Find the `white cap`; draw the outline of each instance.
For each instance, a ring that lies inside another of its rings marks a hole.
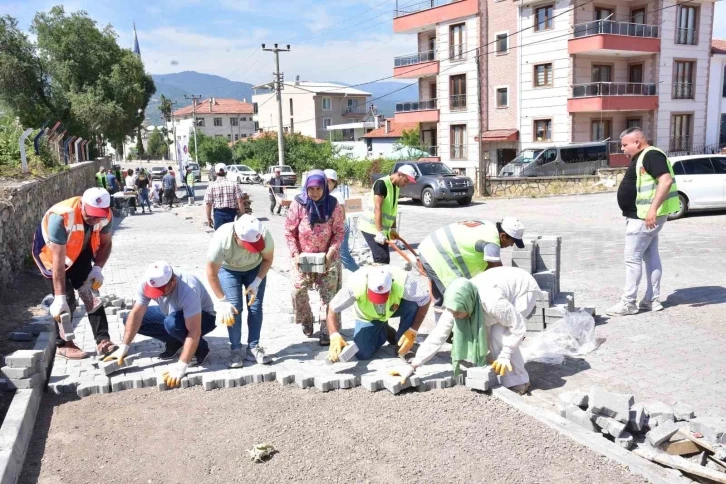
[[[227,165],[224,163],[217,163],[216,165],[215,163],[214,169],[215,173],[219,174],[222,173],[226,173],[227,169]]]
[[[99,187],[94,187],[86,190],[82,197],[82,201],[85,212],[88,216],[100,218],[105,218],[108,216],[110,209],[110,195],[107,190]]]
[[[157,298],[163,295],[161,288],[165,286],[170,280],[173,274],[172,267],[167,262],[161,261],[157,261],[148,266],[144,276],[144,280],[145,282],[143,291],[146,296],[153,299]]]
[[[327,169],[323,171],[325,175],[328,180],[332,180],[337,181],[338,179],[337,173],[335,170],[331,169]]]
[[[524,233],[524,227],[518,219],[513,217],[505,217],[501,223],[501,227],[504,232],[511,237],[515,241],[515,245],[519,248],[523,248],[524,244],[522,240]]]
[[[263,225],[258,219],[251,215],[245,214],[238,218],[234,223],[234,231],[238,238],[242,241],[242,245],[249,251],[255,253],[261,252],[265,247],[265,241],[263,235]]]
[[[373,266],[369,271],[367,276],[368,284],[368,300],[375,304],[384,304],[388,299],[392,285],[392,275],[388,266]]]
[[[397,172],[406,175],[408,179],[411,183],[415,183],[416,181],[416,173],[415,169],[410,165],[406,164],[401,166],[397,169]]]

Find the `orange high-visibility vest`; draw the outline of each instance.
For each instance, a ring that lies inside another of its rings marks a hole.
[[[48,230],[50,215],[55,214],[62,217],[68,237],[66,245],[66,256],[65,265],[67,270],[71,267],[81,253],[85,236],[84,222],[82,214],[82,208],[81,197],[74,197],[55,204],[49,209],[44,216],[41,223],[42,234],[46,244],[41,250],[39,256],[41,262],[48,271],[52,271],[52,255],[48,244],[50,240]],[[100,246],[100,231],[112,221],[111,211],[106,219],[93,226],[89,242],[94,258]]]

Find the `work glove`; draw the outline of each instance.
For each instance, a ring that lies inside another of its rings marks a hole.
[[[415,342],[417,334],[417,331],[409,327],[401,337],[398,342],[399,348],[398,355],[403,356],[409,352],[413,346]]]
[[[66,295],[55,295],[53,301],[50,306],[49,309],[51,315],[55,320],[59,320],[61,313],[70,313],[70,309],[68,305]]]
[[[234,325],[234,315],[239,314],[236,308],[229,302],[226,297],[216,300],[214,304],[215,311],[216,315],[216,324],[218,325],[222,324],[229,327]]]
[[[499,355],[496,360],[492,364],[492,368],[498,376],[504,376],[508,370],[510,373],[513,369],[511,363],[511,359],[512,349],[509,347],[503,347]]]
[[[162,375],[163,380],[169,388],[172,388],[181,386],[181,380],[185,375],[187,370],[188,364],[181,361],[178,362],[170,366],[169,370],[165,371]]]
[[[389,370],[389,375],[394,376],[401,376],[400,382],[402,385],[405,384],[408,379],[412,376],[415,371],[415,367],[411,364],[403,366],[397,367]]]
[[[333,363],[338,362],[339,356],[342,351],[348,344],[338,332],[337,332],[330,335],[330,342],[328,359]]]
[[[111,361],[116,360],[118,361],[119,365],[123,364],[125,358],[129,350],[129,346],[125,344],[120,344],[116,350],[109,355],[104,358],[102,362],[107,362]]]
[[[395,240],[400,238],[398,233],[396,229],[391,229],[389,232],[389,239],[391,240]]]
[[[378,232],[375,237],[374,240],[374,241],[380,245],[385,245],[386,241],[386,237],[383,232]]]
[[[253,299],[256,297],[259,286],[261,284],[262,280],[260,277],[256,277],[253,282],[246,287],[246,294],[251,294],[251,295]],[[251,301],[250,304],[252,304]]]
[[[102,272],[102,268],[100,266],[94,265],[89,274],[87,280],[91,280],[91,286],[93,290],[98,290],[102,286],[104,279]]]

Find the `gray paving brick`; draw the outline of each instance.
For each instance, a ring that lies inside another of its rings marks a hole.
[[[43,384],[44,380],[44,376],[40,373],[36,373],[26,378],[16,379],[8,379],[6,386],[10,389],[30,389],[34,388]]]
[[[37,366],[33,368],[12,368],[8,366],[4,366],[0,370],[4,376],[8,379],[17,379],[26,378],[33,374],[37,372],[36,370]]]
[[[583,409],[587,408],[588,404],[589,398],[587,393],[583,391],[566,391],[559,394],[558,399],[562,402],[564,406],[571,405],[575,405]]]
[[[482,391],[487,391],[491,389],[490,384],[488,380],[481,380],[469,377],[465,381],[465,386],[470,389]]]
[[[656,428],[651,430],[646,434],[646,438],[650,444],[654,447],[658,447],[662,443],[669,439],[679,430],[679,427],[674,423],[670,421],[666,421],[666,422],[660,425]]]
[[[113,360],[108,362],[99,362],[98,366],[102,373],[107,376],[118,371],[131,367],[132,362],[132,358],[126,358],[121,365],[117,360]]]
[[[644,432],[648,423],[648,417],[645,411],[645,405],[641,402],[637,402],[631,406],[630,412],[629,423],[629,427],[632,431],[639,432]]]
[[[624,431],[620,436],[615,438],[615,442],[619,445],[627,450],[629,450],[633,447],[634,443],[634,439],[632,435],[628,431]]]
[[[610,435],[615,438],[621,437],[624,432],[625,432],[626,424],[618,421],[612,418],[599,415],[594,415],[594,423],[600,427],[602,433]]]
[[[565,407],[565,418],[570,421],[584,428],[593,432],[599,432],[598,428],[592,421],[592,414],[583,410],[579,407],[574,405],[569,405]]]
[[[5,362],[8,367],[15,368],[34,368],[37,362],[42,359],[43,352],[36,350],[16,350],[15,352],[5,357]]]
[[[695,418],[695,412],[693,406],[682,402],[679,402],[674,405],[674,413],[676,420],[681,421],[688,421]]]
[[[623,423],[628,423],[630,416],[630,409],[634,402],[634,395],[625,394],[621,394],[609,392],[602,388],[597,386],[591,386],[589,394],[589,409],[591,412],[613,418]]]

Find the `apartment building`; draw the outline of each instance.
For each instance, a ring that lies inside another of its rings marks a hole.
[[[335,83],[298,81],[283,83],[282,97],[283,125],[284,132],[296,132],[313,138],[329,139],[328,127],[345,123],[359,123],[369,116],[369,107],[366,103],[371,94],[367,92]],[[255,110],[255,122],[259,131],[278,131],[278,110],[275,92],[269,90],[274,87],[269,83],[253,87],[255,93],[252,99]],[[257,93],[258,89],[266,92]]]
[[[478,54],[480,31],[479,0],[429,0],[415,5],[398,0],[393,21],[394,33],[416,33],[418,41],[418,52],[394,58],[394,77],[400,79],[417,79],[419,89],[419,98],[396,104],[395,120],[397,124],[417,123],[420,129],[422,149],[432,155],[430,159],[442,161],[458,172],[475,177],[479,164],[480,104]]]
[[[706,145],[716,150],[723,149],[726,145],[726,40],[718,40],[714,39],[712,42],[711,53],[712,54],[708,79],[709,79],[707,123],[706,130]]]

